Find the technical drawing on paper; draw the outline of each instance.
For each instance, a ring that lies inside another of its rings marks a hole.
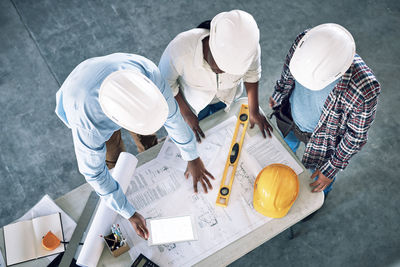
[[[298,174],[302,173],[303,169],[284,147],[274,135],[270,138],[264,138],[258,135],[250,139],[244,146],[244,148],[251,157],[258,162],[261,168],[274,163],[279,163],[284,164],[290,167]]]
[[[197,147],[199,155],[203,162],[207,168],[215,159],[219,155],[220,151],[226,140],[231,139],[235,126],[236,121],[236,117],[231,117],[222,123],[211,129],[206,132],[206,137],[199,145],[197,142]],[[156,159],[163,165],[172,166],[176,169],[182,171],[186,171],[187,162],[182,159],[180,152],[178,148],[169,137],[165,141]]]
[[[193,194],[192,197],[192,205],[196,206],[198,209],[197,211],[199,215],[197,217],[197,222],[200,228],[211,227],[215,226],[218,222],[214,207],[208,201],[204,200],[204,196],[200,194]]]
[[[212,153],[215,158],[208,164],[207,168],[217,179],[211,181],[214,189],[207,194],[202,193],[194,194],[192,181],[184,178],[183,171],[178,169],[168,161],[157,159],[151,161],[137,168],[134,179],[131,183],[126,194],[128,199],[145,218],[168,217],[190,215],[194,218],[198,239],[197,241],[177,243],[159,246],[148,246],[147,242],[136,235],[130,226],[128,241],[133,245],[129,253],[135,259],[141,252],[156,263],[166,266],[187,266],[195,264],[267,222],[271,219],[257,213],[252,207],[253,187],[256,176],[261,167],[246,151],[242,151],[235,177],[228,207],[224,208],[215,205],[222,175],[235,126],[236,118],[233,118],[222,126],[216,127],[206,132],[207,138],[203,140],[202,145],[210,150],[217,149],[218,153]],[[126,223],[127,220],[118,217],[121,224]],[[163,155],[170,154],[169,150]],[[166,167],[166,165],[175,167]]]

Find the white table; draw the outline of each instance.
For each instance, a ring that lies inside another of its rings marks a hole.
[[[287,215],[279,219],[273,219],[247,235],[239,239],[199,262],[196,266],[224,266],[231,263],[262,244],[283,231],[287,229],[318,209],[323,205],[324,197],[322,192],[318,193],[312,193],[309,186],[311,174],[304,167],[280,136],[278,129],[274,128],[273,133],[303,168],[303,172],[299,176],[300,185],[298,198]],[[58,205],[77,222],[83,210],[92,188],[87,183],[69,192],[55,201]],[[242,104],[247,102],[247,98],[241,98],[232,105],[229,112],[220,111],[205,119],[200,122],[202,129],[206,130],[234,115],[237,115]],[[105,248],[97,266],[129,266],[133,262],[127,252],[115,259]],[[143,164],[157,156],[161,148],[162,144],[158,145],[144,152],[137,155],[139,161],[138,166]],[[49,263],[45,258],[32,261],[20,264],[14,266],[45,266]],[[257,134],[261,134],[257,125],[252,129],[248,128],[247,131],[251,137]],[[0,231],[0,247],[5,257],[4,249],[3,231]]]

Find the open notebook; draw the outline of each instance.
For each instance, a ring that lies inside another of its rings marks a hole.
[[[54,250],[46,250],[42,245],[42,238],[50,231],[58,237],[62,241],[64,240],[60,213],[55,213],[50,215],[38,217],[31,220],[22,221],[7,225],[3,227],[6,257],[7,266],[11,265],[59,253],[65,251],[65,245],[62,243]]]

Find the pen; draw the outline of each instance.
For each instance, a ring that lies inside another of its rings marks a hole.
[[[64,244],[68,244],[71,242],[67,241],[60,241],[60,243]],[[80,242],[79,245],[83,245],[85,243]]]
[[[114,239],[109,238],[102,235],[99,236],[107,240],[114,242],[116,242],[116,240]]]
[[[113,243],[111,247],[110,246],[111,250],[114,250],[116,246],[117,242],[117,241],[116,239],[112,239],[104,236],[102,235],[99,236],[103,238],[106,240],[112,241]]]

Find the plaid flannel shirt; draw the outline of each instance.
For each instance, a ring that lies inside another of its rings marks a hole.
[[[349,162],[350,158],[358,152],[367,141],[368,137],[367,133],[375,117],[377,105],[378,97],[380,93],[380,85],[373,73],[357,53],[354,58],[353,63],[329,95],[324,104],[323,110],[318,123],[312,134],[310,139],[306,146],[302,161],[306,168],[314,168],[318,169],[327,177],[331,179],[334,178],[338,171],[345,169]],[[277,107],[281,104],[283,100],[289,97],[294,88],[294,78],[289,69],[289,63],[298,44],[307,31],[305,31],[298,36],[290,49],[285,61],[280,80],[276,81],[275,90],[272,97],[277,103]]]

